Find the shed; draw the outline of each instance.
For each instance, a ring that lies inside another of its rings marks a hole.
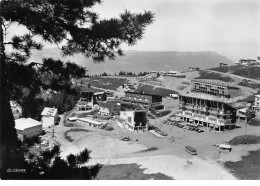
[[[41,114],[42,116],[42,118],[43,128],[51,126],[55,126],[54,125],[58,119],[58,110],[55,108],[45,107]]]
[[[38,121],[31,118],[22,118],[15,120],[15,127],[19,138],[23,140],[24,135],[25,136],[28,137],[36,136],[40,134],[42,130],[42,123]]]

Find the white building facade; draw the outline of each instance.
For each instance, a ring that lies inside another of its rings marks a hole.
[[[48,128],[46,127],[54,126],[55,122],[56,123],[58,119],[58,110],[55,108],[53,108],[45,107],[42,113],[41,112],[42,118],[43,129],[44,128]]]
[[[127,129],[133,132],[134,131],[141,131],[148,130],[148,126],[147,111],[145,110],[138,111],[136,110],[131,110],[129,111],[120,111],[120,118],[118,122],[118,126],[122,128],[123,129]]]
[[[38,121],[31,118],[21,118],[16,120],[15,121],[15,126],[18,136],[19,139],[23,140],[24,137],[31,137],[39,135],[42,131],[42,123]]]

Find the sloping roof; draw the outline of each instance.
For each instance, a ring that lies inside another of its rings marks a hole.
[[[256,95],[254,96],[260,98],[260,95]]]
[[[21,118],[16,120],[15,121],[15,128],[19,130],[23,130],[29,128],[37,126],[42,125],[42,123],[38,121],[31,118]]]
[[[58,110],[55,108],[45,107],[41,114],[43,116],[52,116],[52,117],[56,116]]]

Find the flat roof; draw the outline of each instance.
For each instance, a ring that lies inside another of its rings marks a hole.
[[[42,123],[38,121],[31,118],[22,118],[15,120],[15,128],[19,130],[23,130],[29,128],[42,125]]]
[[[146,110],[127,110],[125,111],[120,111],[120,113],[127,112],[135,112],[133,113],[140,112],[149,112]]]
[[[177,71],[169,71],[166,73],[180,73]]]
[[[43,116],[50,116],[55,117],[57,113],[58,110],[55,108],[45,107],[41,114]]]
[[[106,122],[102,122],[94,120],[91,118],[78,118],[77,120],[86,122],[91,123],[97,125],[101,125],[105,123]]]
[[[125,93],[137,94],[142,95],[156,96],[160,96],[163,97],[161,95],[155,94],[150,94],[138,92],[134,92],[126,91]],[[140,89],[140,91],[141,91],[141,90]]]
[[[191,97],[205,100],[210,100],[219,102],[232,103],[236,101],[236,99],[232,98],[228,98],[220,97],[212,95],[202,93],[192,92],[181,92],[183,93],[179,93],[179,95],[187,97]]]
[[[95,92],[94,95],[100,95],[106,93],[104,92]]]
[[[217,80],[213,80],[209,79],[211,80],[206,79],[208,80],[202,79],[192,79],[191,81],[195,82],[208,84],[220,86],[230,88],[240,89],[240,88],[232,84],[223,82],[223,81]]]

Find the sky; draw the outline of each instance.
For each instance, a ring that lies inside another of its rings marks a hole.
[[[125,46],[126,49],[134,50],[153,51],[215,51],[233,60],[237,60],[243,58],[255,58],[260,55],[260,0],[103,0],[102,5],[97,6],[96,9],[99,13],[101,18],[115,17],[121,13],[126,9],[135,12],[142,12],[145,10],[149,10],[155,13],[155,22],[147,27],[144,37],[136,46],[130,47]]]
[[[126,9],[134,13],[144,12],[146,10],[152,11],[155,15],[154,22],[147,27],[143,38],[134,46],[123,45],[123,49],[128,50],[151,51],[213,51],[225,56],[234,61],[244,58],[256,59],[260,54],[260,0],[103,0],[102,5],[95,5],[94,10],[98,12],[101,18],[109,18],[116,17]],[[46,44],[46,48],[55,47]],[[23,28],[13,30],[17,30],[21,33]]]

